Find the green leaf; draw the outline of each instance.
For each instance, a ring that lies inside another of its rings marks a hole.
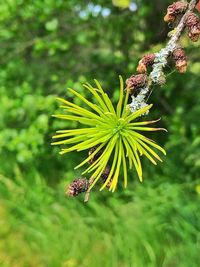
[[[46,21],[45,27],[47,30],[52,32],[57,30],[59,23],[57,18],[53,18],[53,19],[47,22]]]

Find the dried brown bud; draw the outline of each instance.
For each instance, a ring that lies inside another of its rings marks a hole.
[[[147,68],[148,66],[152,66],[154,62],[155,58],[155,54],[148,54],[146,55],[140,60],[137,68],[137,72],[140,73],[145,73],[147,72]]]
[[[186,25],[188,29],[188,35],[190,39],[194,42],[197,42],[199,38],[200,34],[200,20],[198,16],[193,13],[191,13],[188,17],[186,23]]]
[[[105,184],[105,182],[109,175],[110,171],[110,167],[108,165],[104,170],[101,176],[103,184],[104,182]],[[108,188],[110,188],[112,181],[112,177],[106,186]]]
[[[98,151],[93,157],[94,158],[91,158],[88,162],[89,164],[93,164],[101,155],[102,154],[102,150]],[[97,146],[94,147],[90,149],[88,155],[90,156],[94,151],[95,153],[95,150],[99,147]]]
[[[78,195],[83,192],[86,192],[88,189],[89,185],[89,181],[85,178],[79,178],[75,179],[72,183],[71,182],[67,189],[65,194],[70,197],[74,197]]]
[[[138,75],[133,75],[128,79],[126,80],[127,90],[129,90],[130,94],[133,94],[140,89],[144,88],[147,85],[148,81],[148,76],[144,74],[136,74]]]
[[[179,48],[175,49],[172,55],[173,58],[175,62],[177,70],[181,73],[185,73],[187,69],[187,59],[184,49],[181,47],[177,47]]]
[[[196,6],[197,11],[200,12],[200,2],[199,0]]]
[[[186,1],[177,1],[179,2],[175,2],[168,7],[167,9],[167,13],[164,18],[164,21],[167,22],[174,22],[176,18],[177,15],[182,14],[187,10],[188,4]]]

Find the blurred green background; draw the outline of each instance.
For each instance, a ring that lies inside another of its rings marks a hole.
[[[50,146],[52,136],[58,128],[76,127],[76,124],[66,124],[50,117],[58,108],[55,96],[66,97],[66,87],[72,87],[86,94],[81,85],[85,80],[92,83],[93,78],[97,78],[107,90],[115,103],[118,93],[118,75],[122,74],[125,79],[135,72],[138,60],[147,52],[155,52],[165,45],[168,29],[162,18],[170,1],[146,0],[134,1],[120,0],[109,1],[103,0],[92,1],[60,0],[1,0],[0,5],[0,229],[0,267],[157,267],[197,267],[200,262],[200,92],[200,65],[199,42],[193,45],[184,35],[181,40],[186,50],[189,61],[188,73],[182,75],[175,72],[171,62],[166,68],[167,84],[162,87],[155,87],[149,102],[155,105],[150,117],[154,119],[162,116],[161,126],[168,129],[168,134],[161,133],[153,135],[158,143],[164,146],[168,153],[163,163],[154,168],[148,161],[143,161],[145,182],[139,183],[135,173],[130,173],[128,190],[119,190],[113,194],[106,191],[100,192],[95,189],[87,206],[83,202],[83,195],[75,199],[67,199],[64,195],[65,186],[76,177],[80,175],[80,171],[74,171],[73,167],[81,161],[85,154],[74,153],[63,156],[58,155],[59,148]],[[128,7],[123,9],[118,7],[119,3]]]

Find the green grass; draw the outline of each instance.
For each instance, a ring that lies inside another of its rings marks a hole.
[[[82,196],[78,199],[66,199],[63,194],[63,183],[54,188],[48,187],[39,176],[29,184],[19,175],[14,181],[0,175],[0,190],[1,194],[0,209],[0,266],[5,267],[42,267],[46,266],[51,267],[101,267],[158,267],[162,266],[169,267],[194,267],[199,266],[200,258],[200,220],[200,211],[199,207],[200,199],[192,184],[172,184],[165,182],[158,184],[154,182],[146,182],[142,185],[138,183],[133,184],[126,192],[113,194],[106,192],[93,194],[89,203],[85,205],[82,201]]]

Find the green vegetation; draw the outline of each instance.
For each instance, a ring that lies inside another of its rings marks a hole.
[[[198,267],[200,260],[200,136],[199,118],[200,114],[200,81],[199,42],[195,44],[191,43],[183,35],[182,40],[190,62],[188,72],[183,75],[173,71],[173,66],[168,66],[167,84],[162,87],[155,87],[148,103],[155,103],[149,120],[163,116],[159,126],[168,129],[168,134],[154,133],[154,139],[168,151],[163,163],[153,166],[147,160],[143,160],[145,180],[142,184],[137,180],[137,173],[129,173],[128,189],[124,190],[120,187],[115,193],[94,190],[89,203],[85,206],[82,195],[76,199],[67,199],[64,195],[65,186],[83,171],[72,169],[87,156],[85,152],[76,153],[60,156],[58,147],[50,147],[51,139],[56,130],[77,127],[77,122],[58,121],[52,118],[50,114],[55,114],[58,107],[55,98],[67,96],[79,106],[80,102],[65,88],[70,87],[74,88],[85,97],[90,98],[88,92],[82,87],[82,83],[97,78],[104,88],[108,88],[108,94],[115,104],[119,96],[118,87],[118,74],[122,75],[124,79],[134,72],[138,61],[145,52],[155,52],[165,44],[167,30],[161,20],[170,1],[136,1],[138,9],[134,11],[113,6],[112,1],[85,1],[19,0],[11,1],[5,0],[0,3],[0,135],[0,267],[91,267],[95,266],[116,267],[171,267]]]
[[[128,183],[127,164],[131,170],[134,167],[141,182],[143,181],[142,172],[142,167],[140,157],[142,155],[146,156],[154,165],[158,165],[155,160],[163,161],[152,148],[160,151],[166,156],[165,150],[145,136],[139,133],[141,131],[157,131],[166,129],[147,127],[151,124],[158,121],[151,121],[133,122],[144,114],[149,111],[152,105],[148,105],[140,109],[133,113],[127,107],[129,96],[129,90],[124,95],[124,82],[120,75],[120,95],[116,109],[114,107],[107,94],[103,90],[99,82],[95,80],[98,89],[86,83],[84,87],[93,95],[96,102],[95,104],[89,101],[73,89],[67,89],[85,103],[87,104],[87,109],[74,104],[64,99],[57,98],[62,103],[61,108],[66,112],[72,114],[58,114],[53,116],[63,120],[76,121],[87,127],[84,128],[59,130],[53,138],[54,140],[52,145],[72,145],[67,148],[63,148],[60,152],[61,155],[74,151],[80,151],[92,149],[96,146],[98,146],[93,152],[88,155],[84,161],[74,168],[76,169],[87,164],[103,148],[103,154],[89,166],[82,174],[94,172],[89,177],[94,180],[91,186],[92,188],[100,178],[106,167],[111,164],[110,172],[105,182],[100,190],[104,189],[110,181],[109,191],[114,192],[118,184],[121,169],[123,170],[124,188],[126,188]],[[88,107],[92,109],[92,111],[88,111]]]

